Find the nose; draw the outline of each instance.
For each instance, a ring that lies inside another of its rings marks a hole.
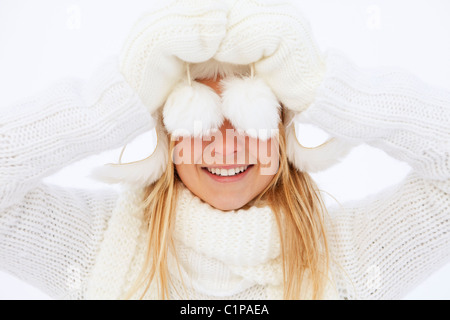
[[[223,163],[229,164],[231,160],[234,163],[236,157],[240,152],[244,150],[245,144],[245,135],[238,132],[232,125],[228,119],[227,118],[219,129],[220,134],[215,135],[214,142],[214,149],[215,157],[220,159],[221,158],[223,159]]]

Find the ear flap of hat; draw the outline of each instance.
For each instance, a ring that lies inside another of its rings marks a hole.
[[[296,122],[294,118],[294,114],[288,110],[286,112],[286,151],[288,159],[297,169],[303,172],[315,173],[326,169],[336,164],[344,157],[348,154],[354,145],[347,141],[335,138],[330,139],[324,143],[314,148],[308,148],[301,145],[296,135],[295,126]]]
[[[169,96],[163,108],[163,119],[165,127],[175,138],[181,136],[197,136],[208,135],[212,129],[220,127],[223,121],[223,117],[220,106],[221,104],[220,98],[216,92],[208,86],[195,81],[190,82],[182,81],[177,85]]]
[[[95,168],[91,172],[90,177],[103,182],[112,184],[119,183],[131,184],[135,186],[146,186],[151,184],[161,177],[167,166],[168,162],[168,136],[163,127],[161,121],[158,121],[158,125],[156,126],[157,142],[156,146],[152,154],[145,159],[133,162],[121,164],[119,159],[118,164],[111,163]]]
[[[280,120],[280,104],[270,88],[266,84],[263,79],[256,77],[230,77],[221,80],[222,94],[222,111],[225,118],[229,119],[232,124],[236,129],[245,131],[249,136],[263,140],[267,140],[268,138],[272,137],[278,128],[278,124]]]

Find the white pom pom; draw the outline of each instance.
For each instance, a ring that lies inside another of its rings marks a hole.
[[[197,137],[210,134],[212,129],[219,128],[223,122],[223,117],[220,106],[221,102],[217,93],[210,87],[198,82],[193,81],[191,86],[186,83],[182,83],[178,84],[168,98],[163,109],[163,120],[166,128],[174,137],[183,136],[195,136]]]
[[[221,81],[222,91],[222,108],[224,117],[228,119],[236,129],[245,131],[249,136],[265,140],[273,136],[280,120],[279,111],[280,105],[276,97],[264,81],[260,78],[243,78],[233,77],[231,78],[226,78]]]

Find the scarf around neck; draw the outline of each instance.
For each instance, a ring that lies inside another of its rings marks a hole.
[[[269,206],[259,207],[253,206],[247,209],[224,211],[215,208],[201,200],[181,183],[178,195],[173,238],[177,257],[170,253],[168,257],[169,272],[174,281],[171,299],[179,299],[257,299],[283,299],[280,237],[275,217]],[[143,199],[143,190],[130,188],[123,192],[112,214],[86,289],[86,299],[120,299],[130,287],[143,265],[146,247],[143,213],[138,207]],[[157,299],[156,288],[153,284],[143,298]],[[336,291],[331,287],[325,291],[325,299],[335,299]],[[179,283],[183,283],[188,289],[188,297],[181,295]]]

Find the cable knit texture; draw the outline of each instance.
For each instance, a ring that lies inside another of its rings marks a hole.
[[[120,197],[112,190],[98,191],[66,189],[43,184],[41,180],[64,166],[92,154],[123,145],[139,134],[153,128],[153,122],[145,106],[121,78],[105,77],[114,80],[98,84],[65,81],[31,100],[0,111],[0,268],[36,286],[55,298],[120,298],[134,278],[142,265],[145,242],[141,213],[135,209],[140,200],[140,190],[125,190]],[[314,123],[335,136],[372,145],[382,149],[392,156],[411,165],[411,173],[402,183],[378,195],[337,208],[329,208],[330,218],[327,222],[327,234],[333,259],[331,283],[336,285],[339,299],[387,299],[400,298],[434,271],[449,260],[450,251],[449,194],[450,93],[429,86],[400,70],[388,69],[364,70],[333,54],[327,57],[327,72],[312,106],[298,120]],[[271,215],[266,209],[222,213],[211,209],[186,191],[180,197],[176,223],[176,242],[181,264],[180,272],[170,263],[175,282],[171,288],[171,297],[177,298],[185,295],[178,279],[184,278],[188,297],[196,298],[213,298],[259,299],[280,297],[279,270],[276,259],[279,246]],[[82,88],[97,88],[96,94],[86,95]],[[153,289],[146,298],[155,298]]]

